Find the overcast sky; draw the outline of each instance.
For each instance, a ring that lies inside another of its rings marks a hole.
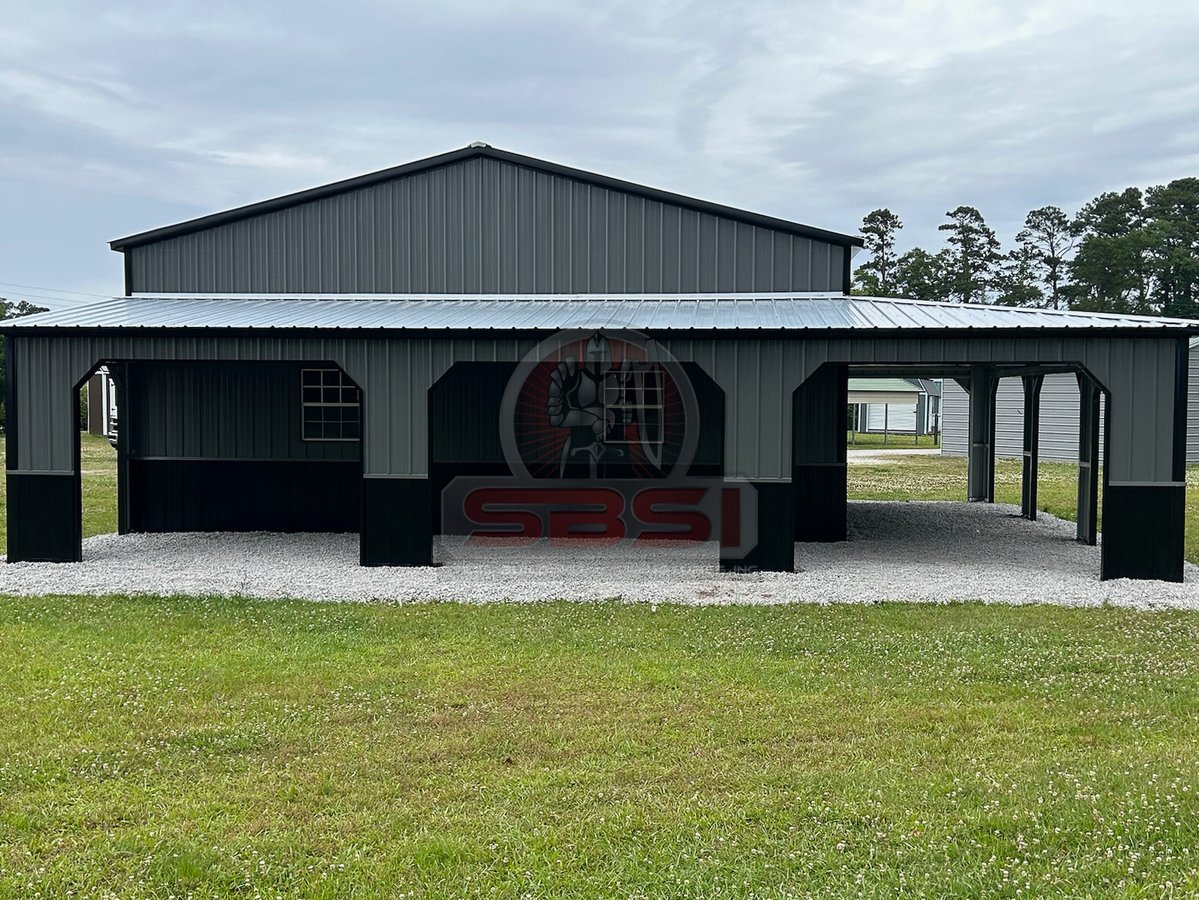
[[[887,205],[905,220],[902,245],[938,245],[937,224],[957,204],[975,205],[1008,240],[1031,207],[1057,203],[1071,212],[1098,192],[1199,174],[1199,5],[1191,2],[857,0],[853,2],[560,2],[394,3],[314,2],[94,3],[47,0],[0,19],[0,297],[51,293],[64,300],[121,292],[121,260],[105,243],[116,237],[484,141],[497,147],[830,229],[854,233],[866,211]]]

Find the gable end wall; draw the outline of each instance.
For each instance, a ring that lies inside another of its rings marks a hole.
[[[129,293],[623,293],[845,290],[846,248],[487,158],[473,159],[126,250]]]

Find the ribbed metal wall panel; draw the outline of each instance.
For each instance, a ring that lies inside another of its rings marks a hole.
[[[360,452],[359,442],[303,441],[300,375],[303,363],[260,364],[154,363],[130,366],[126,375],[128,407],[122,416],[122,427],[127,427],[129,453],[139,458],[254,460],[356,460]]]
[[[1188,363],[1187,458],[1188,464],[1199,463],[1199,341],[1191,340]]]
[[[1042,460],[1076,462],[1078,458],[1079,412],[1079,394],[1076,376],[1069,374],[1054,374],[1045,377],[1041,398],[1040,439],[1039,453]],[[1018,457],[1022,454],[1022,421],[1024,402],[1022,387],[1018,379],[1002,379],[997,396],[997,456]],[[943,454],[965,456],[968,413],[966,391],[948,379],[945,383],[945,401]],[[1199,464],[1199,348],[1191,348],[1188,383],[1188,405],[1187,464]],[[1104,425],[1101,417],[1101,460],[1104,450]],[[1101,409],[1107,401],[1101,397]]]
[[[918,401],[909,403],[894,403],[888,404],[876,403],[866,404],[865,431],[882,432],[886,430],[892,432],[914,434],[916,429]]]
[[[744,291],[843,291],[846,248],[491,159],[477,158],[128,250],[132,292],[535,293],[628,293]]]
[[[916,368],[955,363],[1070,363],[1085,366],[1112,394],[1109,476],[1115,482],[1168,482],[1173,480],[1174,393],[1176,357],[1180,339],[1095,336],[929,336],[924,337],[823,339],[668,337],[661,344],[679,360],[698,362],[725,392],[725,470],[729,476],[759,479],[788,478],[791,467],[792,394],[797,386],[823,363],[901,365]],[[354,337],[168,336],[128,332],[113,335],[15,336],[19,466],[22,470],[72,471],[76,441],[77,401],[73,389],[101,360],[327,360],[341,366],[364,390],[363,468],[367,475],[427,474],[428,388],[456,361],[518,360],[533,347],[530,339]]]
[[[969,446],[968,429],[968,393],[952,379],[947,378],[943,380],[942,395],[942,438],[941,451],[943,455],[967,456]]]

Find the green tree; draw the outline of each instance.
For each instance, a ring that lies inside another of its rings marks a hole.
[[[985,303],[999,257],[1000,245],[994,231],[986,223],[981,213],[974,207],[960,206],[945,214],[952,220],[939,226],[939,230],[947,233],[949,269],[947,274],[951,297],[963,303]]]
[[[1078,229],[1075,223],[1057,206],[1047,206],[1030,211],[1026,218],[1024,228],[1016,237],[1017,244],[1028,247],[1032,251],[1034,268],[1038,277],[1048,290],[1047,304],[1050,308],[1059,309],[1065,308],[1067,298],[1063,290],[1068,269],[1069,259],[1077,244]]]
[[[1045,296],[1040,286],[1038,271],[1038,257],[1033,247],[1027,243],[1018,243],[1016,247],[1002,256],[994,274],[993,285],[996,303],[1008,306],[1031,307],[1042,307],[1045,302]]]
[[[1150,187],[1145,193],[1146,249],[1149,270],[1152,278],[1151,297],[1153,304],[1163,315],[1192,318],[1199,318],[1199,178],[1182,178],[1163,186]]]
[[[39,312],[45,312],[46,308],[37,306],[24,300],[15,301],[5,298],[0,298],[0,319],[7,319]],[[4,340],[0,337],[0,427],[4,426],[6,419],[6,399],[7,395],[6,372],[6,349]]]
[[[944,301],[950,296],[951,290],[949,274],[950,256],[949,251],[943,250],[935,254],[931,254],[921,248],[916,247],[901,256],[897,262],[895,276],[896,293],[901,296],[919,300]]]
[[[878,277],[874,272],[865,271],[861,266],[855,271],[850,293],[853,295],[874,297],[883,296]]]
[[[896,235],[903,225],[898,216],[886,208],[874,210],[865,216],[860,230],[863,236],[866,251],[870,254],[870,259],[858,266],[858,284],[863,287],[870,285],[876,293],[886,297],[895,291],[895,278],[898,259],[895,247]]]
[[[1155,313],[1151,297],[1152,269],[1149,252],[1153,236],[1147,231],[1143,193],[1134,186],[1119,193],[1109,192],[1102,194],[1084,206],[1075,221],[1081,236],[1076,254],[1069,264],[1071,284],[1064,291],[1072,308],[1093,311],[1142,314]]]

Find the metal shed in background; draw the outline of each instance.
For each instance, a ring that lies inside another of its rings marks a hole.
[[[1102,575],[1181,579],[1182,566],[1188,322],[938,304],[848,296],[849,260],[858,239],[674,195],[475,145],[455,153],[114,242],[126,256],[128,297],[7,322],[9,560],[77,560],[81,554],[77,390],[101,363],[113,373],[119,392],[119,530],[359,530],[363,565],[422,565],[431,562],[439,466],[489,476],[500,471],[496,386],[544,340],[559,332],[638,335],[696,382],[697,466],[711,479],[752,488],[753,546],[735,545],[721,529],[721,562],[731,567],[791,570],[797,541],[846,539],[846,390],[849,377],[952,377],[970,386],[969,497],[993,501],[995,393],[1000,377],[1019,377],[1032,398],[1050,373],[1081,373],[1085,461],[1097,459],[1100,393],[1108,423]],[[1079,540],[1096,540],[1099,481],[1093,465],[1080,476]],[[1025,482],[1035,490],[1025,514],[1035,515],[1036,423],[1032,413]]]
[[[850,425],[851,432],[908,434],[920,436],[939,432],[941,386],[935,379],[908,378],[904,379],[854,378],[849,381]]]

